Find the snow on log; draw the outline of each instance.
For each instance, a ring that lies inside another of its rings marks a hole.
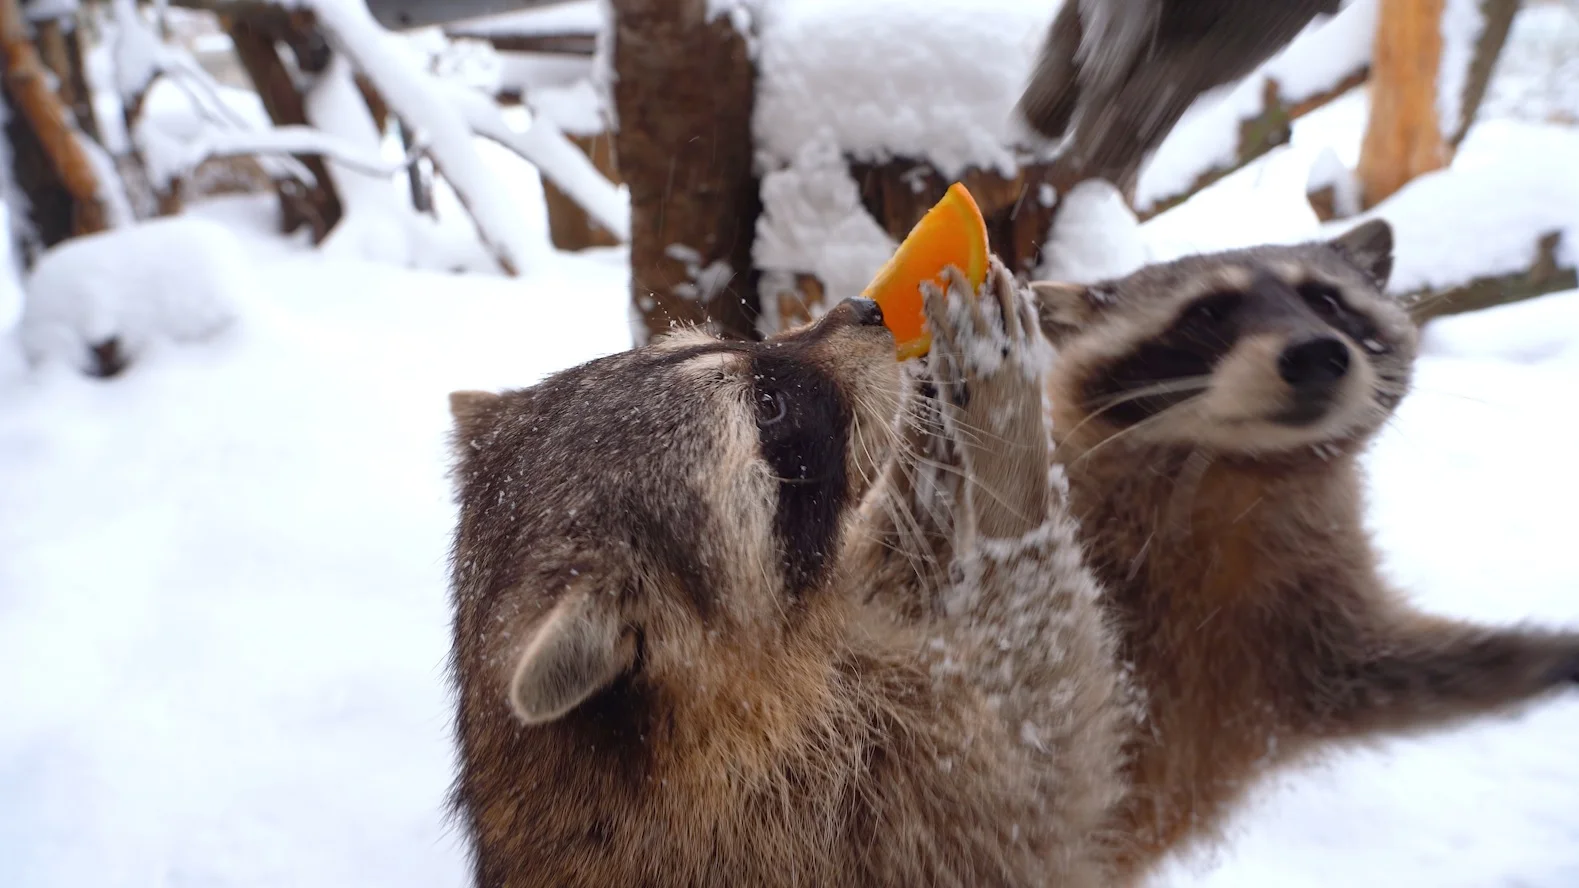
[[[1354,175],[1342,162],[1330,145],[1323,148],[1313,163],[1307,179],[1306,190],[1307,200],[1320,222],[1327,222],[1348,218],[1361,211],[1359,187]]]
[[[858,295],[897,248],[898,239],[882,229],[863,205],[860,190],[837,146],[827,137],[806,143],[791,163],[764,175],[760,188],[765,211],[758,220],[752,259],[763,272],[760,290],[762,301],[761,331],[767,335],[810,320],[844,297]]]
[[[993,170],[1009,178],[1016,174],[1024,153],[1014,147],[1026,141],[1013,116],[1013,105],[1029,75],[1039,41],[1057,8],[1055,3],[1027,3],[1022,0],[930,0],[922,11],[910,0],[799,0],[766,4],[759,13],[758,64],[760,79],[754,125],[758,149],[781,164],[793,159],[806,141],[825,131],[839,149],[854,160],[876,165],[898,158],[924,162],[952,181],[969,169]]]
[[[1472,129],[1450,168],[1422,175],[1360,217],[1325,227],[1322,236],[1334,236],[1370,217],[1386,218],[1394,227],[1397,258],[1389,289],[1409,303],[1419,320],[1575,287],[1574,270],[1579,264],[1579,184],[1571,172],[1572,158],[1579,157],[1579,132],[1507,120],[1489,120]]]

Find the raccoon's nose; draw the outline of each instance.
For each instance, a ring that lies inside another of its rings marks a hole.
[[[856,297],[845,300],[850,309],[857,324],[867,326],[879,326],[883,324],[884,319],[882,310],[878,303],[870,299]]]
[[[1350,358],[1349,349],[1342,340],[1332,336],[1321,336],[1288,345],[1279,357],[1279,372],[1283,380],[1297,390],[1309,390],[1329,386],[1345,376],[1349,368]]]

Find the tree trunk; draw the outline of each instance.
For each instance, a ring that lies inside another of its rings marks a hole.
[[[755,74],[745,40],[727,16],[709,16],[708,0],[614,0],[614,98],[617,121],[615,152],[630,193],[632,295],[649,335],[665,331],[673,324],[709,323],[717,333],[743,338],[754,338],[759,303],[750,255],[761,201],[753,168],[754,143],[751,125]]]
[[[1446,166],[1449,156],[1436,109],[1437,82],[1442,50],[1441,19],[1444,0],[1381,0],[1374,44],[1370,94],[1370,113],[1357,171],[1363,204],[1370,208],[1390,196],[1415,177]]]

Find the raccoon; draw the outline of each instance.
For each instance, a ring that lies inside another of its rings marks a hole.
[[[1215,834],[1243,794],[1266,774],[1334,743],[1426,730],[1509,709],[1579,680],[1579,634],[1475,625],[1414,611],[1379,575],[1377,554],[1364,528],[1360,455],[1409,388],[1418,335],[1405,311],[1383,294],[1392,266],[1392,229],[1378,219],[1327,242],[1253,248],[1145,267],[1123,279],[1087,286],[1037,282],[1041,325],[1059,352],[1048,381],[1057,459],[1067,470],[1071,506],[1144,702],[1144,723],[1128,747],[1128,794],[1115,823],[1120,877],[1138,879],[1167,851]]]
[[[480,886],[964,886],[1099,885],[1105,881],[1099,835],[1117,802],[1124,697],[1114,645],[1056,485],[1042,403],[1046,351],[1029,294],[997,263],[980,299],[954,274],[949,294],[930,288],[924,302],[935,345],[927,363],[900,365],[876,303],[848,299],[813,324],[758,343],[717,341],[691,331],[568,370],[523,391],[453,394],[459,511],[452,566],[459,773],[453,799]]]

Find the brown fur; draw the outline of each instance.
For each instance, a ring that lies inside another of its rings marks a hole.
[[[1415,612],[1379,576],[1377,557],[1365,529],[1360,454],[1406,390],[1416,337],[1403,312],[1380,294],[1391,264],[1391,232],[1373,222],[1334,243],[1260,249],[1186,259],[1091,288],[1041,285],[1043,324],[1061,350],[1050,384],[1058,460],[1068,468],[1072,503],[1092,567],[1102,581],[1145,703],[1146,720],[1131,746],[1131,791],[1118,820],[1123,874],[1138,879],[1165,853],[1216,833],[1231,810],[1264,775],[1335,742],[1431,729],[1514,706],[1579,678],[1579,635],[1477,626]],[[1207,380],[1134,423],[1111,419],[1123,397],[1093,400],[1088,393],[1145,342],[1165,340],[1198,298],[1225,290],[1249,294],[1217,322],[1226,351],[1214,360]],[[1292,402],[1276,364],[1283,345],[1326,334],[1339,336],[1353,361],[1347,384],[1322,418],[1301,426],[1269,420]],[[1301,307],[1293,286],[1309,279],[1329,283],[1352,313],[1342,323],[1369,323],[1370,337]]]
[[[940,293],[927,301],[941,343],[1003,342],[1008,377],[940,352],[941,399],[912,396],[892,359],[893,341],[846,303],[815,325],[760,344],[717,344],[690,334],[574,369],[525,391],[454,397],[461,514],[454,552],[455,644],[461,766],[455,797],[481,886],[1092,886],[1103,883],[1095,836],[1117,799],[1118,683],[1110,640],[1059,500],[1047,489],[1047,432],[1039,417],[1038,374],[1022,373],[1035,325],[1023,303],[993,330],[945,312]],[[788,422],[815,419],[786,462],[760,417],[777,415],[761,362],[783,358]],[[1005,489],[1034,491],[1004,506],[969,468],[983,448],[959,440],[1008,406],[985,446]],[[899,436],[928,456],[901,466]],[[998,295],[1015,295],[998,267]],[[1024,538],[988,539],[987,526]],[[803,461],[819,468],[786,479]],[[839,507],[820,514],[818,496]]]

